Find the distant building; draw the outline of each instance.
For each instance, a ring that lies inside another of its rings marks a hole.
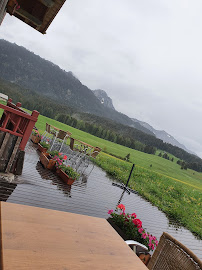
[[[0,93],[0,100],[7,101],[8,100],[8,96],[4,94]]]
[[[10,14],[12,16],[14,16],[43,34],[45,34],[47,29],[59,11],[66,0],[1,0],[0,7],[0,25],[3,20],[6,12]]]

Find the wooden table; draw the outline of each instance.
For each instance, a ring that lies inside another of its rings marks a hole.
[[[1,202],[1,262],[2,264],[0,269],[5,270],[71,270],[107,270],[111,269],[122,270],[146,270],[147,268],[126,244],[105,219],[45,209],[27,206]]]

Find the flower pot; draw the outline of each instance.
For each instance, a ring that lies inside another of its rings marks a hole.
[[[44,167],[45,168],[52,170],[54,170],[56,161],[52,159],[52,158],[48,153],[44,152],[43,151],[40,155],[40,161]]]
[[[38,144],[40,142],[41,138],[37,136],[33,135],[31,135],[31,141],[36,144]]]
[[[56,172],[57,174],[66,184],[71,185],[73,184],[76,179],[70,178],[65,172],[60,169],[57,169]]]
[[[47,152],[48,149],[41,146],[39,142],[38,145],[38,150],[41,152]]]

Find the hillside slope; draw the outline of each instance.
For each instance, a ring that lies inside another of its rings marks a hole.
[[[155,134],[156,138],[160,139],[167,143],[172,144],[170,145],[176,146],[182,149],[191,154],[196,155],[195,153],[187,149],[184,145],[180,143],[171,135],[166,132],[167,131],[161,130],[157,130],[152,127],[152,126],[145,122],[132,118],[133,121],[137,123],[138,123],[144,127],[148,129]]]
[[[81,83],[73,74],[72,72],[67,72],[61,69],[56,65],[38,56],[24,48],[1,39],[0,42],[0,78],[11,82],[23,87],[44,95],[53,99],[59,103],[73,107],[80,111],[93,114],[110,119],[119,123],[133,127],[151,135],[155,136],[151,131],[142,126],[138,123],[134,123],[129,117],[115,110],[103,106],[99,100],[89,88]]]

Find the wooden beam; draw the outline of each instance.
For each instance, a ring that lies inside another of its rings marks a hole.
[[[0,156],[1,158],[7,145],[8,141],[10,137],[10,134],[8,133],[7,132],[4,138],[3,142],[0,149]]]
[[[0,104],[0,108],[4,109],[5,110],[4,113],[6,112],[6,113],[10,112],[23,117],[24,118],[32,120],[36,122],[38,118],[39,113],[38,112],[34,110],[32,113],[32,115],[28,114],[29,113],[23,112],[18,110],[2,104]]]
[[[23,151],[19,151],[18,155],[17,153],[17,158],[15,167],[13,168],[11,168],[14,174],[17,175],[21,175],[22,173],[24,161],[25,152]],[[15,165],[15,160],[14,163]]]
[[[43,22],[41,21],[37,18],[21,8],[20,9],[15,11],[15,13],[26,19],[27,19],[33,23],[34,24],[38,26],[41,26]]]
[[[19,150],[20,141],[21,143],[21,139],[19,136],[17,140],[14,148],[8,163],[5,171],[7,173],[9,173],[11,168],[13,164],[13,162],[17,153],[18,148]]]
[[[37,0],[40,2],[44,5],[49,8],[53,6],[55,3],[55,1],[51,0]]]

